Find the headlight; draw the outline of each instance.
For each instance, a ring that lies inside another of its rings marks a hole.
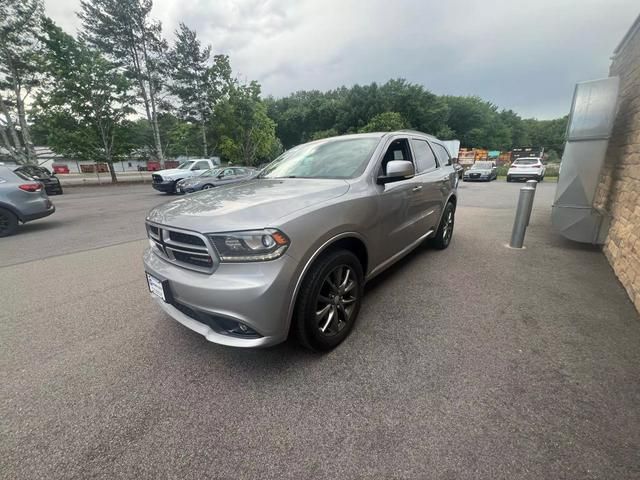
[[[219,255],[221,262],[241,262],[264,261],[272,260],[282,256],[290,244],[289,238],[277,229],[266,229],[264,230],[233,232],[216,234],[210,234],[209,237],[212,241]]]

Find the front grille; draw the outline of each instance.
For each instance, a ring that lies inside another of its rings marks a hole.
[[[169,231],[169,238],[173,241],[193,245],[201,246],[205,246],[204,241],[199,237],[193,236],[193,235],[175,231]]]
[[[147,224],[147,229],[148,235],[155,247],[156,253],[166,260],[179,266],[190,269],[206,273],[211,273],[215,265],[213,253],[204,237],[194,232],[179,231],[168,227],[150,224]]]
[[[161,183],[163,181],[161,176],[157,174],[152,174],[152,181],[155,183]]]

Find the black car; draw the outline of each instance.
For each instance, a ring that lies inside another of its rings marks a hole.
[[[46,193],[49,195],[59,195],[63,194],[63,189],[58,178],[47,169],[46,168],[34,165],[22,165],[14,169],[14,172],[26,177],[42,183],[45,188]]]

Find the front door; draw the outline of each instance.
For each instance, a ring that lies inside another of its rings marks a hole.
[[[410,179],[402,180],[379,186],[380,190],[379,205],[379,242],[382,260],[386,259],[403,250],[416,241],[420,236],[424,235],[422,218],[426,203],[426,190],[420,178],[416,177]],[[379,174],[386,175],[386,162],[393,160],[413,161],[407,138],[398,138],[391,141],[387,148],[382,161]]]

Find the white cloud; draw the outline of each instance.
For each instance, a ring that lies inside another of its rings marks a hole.
[[[475,94],[524,115],[548,118],[565,114],[569,108],[574,84],[579,81],[607,76],[609,56],[638,13],[636,0],[526,0],[450,0],[446,1],[400,0],[393,2],[378,0],[357,1],[353,0],[156,0],[153,13],[162,22],[169,39],[180,21],[196,29],[204,42],[213,44],[215,53],[229,53],[235,71],[247,78],[261,81],[264,93],[280,96],[300,89],[323,89],[400,77],[419,83],[438,94]],[[68,30],[73,31],[79,24],[74,12],[79,7],[79,0],[48,0],[47,13]]]

